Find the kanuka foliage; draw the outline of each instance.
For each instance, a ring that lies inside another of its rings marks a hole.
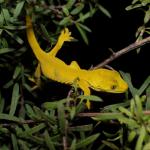
[[[35,82],[31,76],[33,74],[36,63],[29,50],[29,47],[27,43],[25,31],[25,18],[26,12],[35,14],[33,16],[34,24],[39,42],[47,46],[45,49],[49,50],[49,45],[53,46],[56,42],[58,34],[65,27],[70,27],[79,32],[85,43],[88,44],[87,32],[91,32],[91,29],[86,25],[86,21],[100,10],[103,13],[110,18],[111,16],[109,12],[96,0],[80,0],[68,0],[64,1],[60,0],[17,0],[12,2],[11,0],[0,0],[0,78],[1,76],[0,85],[0,149],[48,149],[53,150],[57,149],[64,150],[68,149],[72,150],[79,149],[85,149],[89,150],[94,149],[98,150],[107,148],[116,149],[122,148],[133,149],[133,147],[137,150],[143,149],[146,150],[150,147],[149,138],[150,131],[149,126],[150,119],[148,113],[150,106],[149,99],[150,101],[150,87],[149,85],[150,81],[149,77],[144,81],[140,88],[136,88],[132,83],[130,74],[121,73],[123,77],[129,85],[129,92],[126,93],[126,97],[122,103],[115,104],[104,107],[99,114],[91,119],[92,113],[86,113],[85,107],[83,101],[86,99],[97,102],[102,101],[99,97],[91,95],[92,96],[85,96],[80,94],[75,83],[73,85],[72,89],[74,92],[70,91],[67,98],[54,101],[55,100],[49,99],[39,98],[37,87],[34,82]],[[139,4],[140,7],[146,8],[144,27],[148,25],[148,15],[149,1],[134,0],[132,5]],[[103,124],[112,128],[115,133],[110,131],[110,132],[104,130]],[[42,79],[45,83],[49,81],[46,78],[42,77]],[[40,99],[42,104],[40,106],[38,100]],[[88,117],[85,119],[82,117],[84,116]],[[141,33],[141,29],[137,34]],[[45,93],[40,97],[44,97]],[[98,128],[101,130],[96,130]]]

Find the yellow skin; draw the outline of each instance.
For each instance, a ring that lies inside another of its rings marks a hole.
[[[128,87],[127,83],[123,80],[118,72],[114,70],[110,70],[101,68],[99,69],[93,70],[89,70],[81,69],[77,62],[76,61],[72,61],[70,65],[68,65],[64,62],[55,56],[60,49],[65,41],[70,41],[74,38],[72,37],[71,36],[71,32],[66,28],[62,31],[54,48],[49,52],[47,52],[43,51],[37,41],[33,30],[32,23],[30,16],[26,16],[26,23],[27,29],[26,29],[28,41],[35,55],[39,62],[39,63],[36,70],[36,74],[40,77],[40,71],[48,78],[53,80],[56,81],[67,84],[73,84],[76,78],[79,88],[83,89],[84,95],[90,95],[90,88],[97,91],[102,91],[112,93],[121,93],[125,92],[128,88]],[[86,104],[89,109],[90,109],[90,104],[89,100],[87,100]]]

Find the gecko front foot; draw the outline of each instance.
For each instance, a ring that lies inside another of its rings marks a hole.
[[[61,31],[61,35],[59,36],[59,40],[62,41],[70,41],[75,38],[71,37],[71,31],[70,33],[68,28],[65,28],[65,29]]]

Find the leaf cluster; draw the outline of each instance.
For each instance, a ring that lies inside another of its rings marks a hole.
[[[133,0],[131,4],[132,5],[127,6],[126,9],[128,11],[130,11],[136,9],[141,10],[142,13],[144,13],[143,22],[143,24],[138,28],[136,33],[135,36],[137,40],[136,40],[137,42],[141,40],[146,36],[150,34],[150,29],[149,25],[150,19],[150,1],[148,0]],[[141,52],[140,51],[140,47],[138,50],[137,48],[137,53]]]
[[[150,125],[150,117],[148,112],[147,114],[147,110],[149,110],[149,96],[150,80],[150,76],[146,79],[139,89],[135,88],[132,83],[130,75],[122,72],[121,73],[128,84],[129,86],[129,90],[132,95],[133,98],[122,103],[114,104],[106,106],[102,111],[103,112],[96,116],[91,118],[99,122],[117,121],[116,124],[121,124],[121,125],[114,135],[114,133],[108,133],[104,131],[104,135],[107,137],[106,140],[102,140],[102,145],[100,146],[103,150],[104,147],[109,147],[113,149],[118,150],[122,147],[122,149],[126,149],[131,150],[129,149],[135,148],[135,150],[139,150],[143,149],[144,150],[148,150],[150,145],[150,129],[149,131]],[[116,141],[121,144],[120,145],[113,143]],[[127,99],[129,99],[128,95],[127,94]]]

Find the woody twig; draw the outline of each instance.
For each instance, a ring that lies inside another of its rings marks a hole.
[[[141,47],[146,44],[149,43],[150,43],[150,36],[148,37],[143,39],[139,41],[136,41],[128,46],[116,52],[112,51],[114,52],[110,55],[110,57],[106,59],[102,62],[94,67],[92,67],[92,70],[104,67],[105,66],[114,60],[123,55],[131,51]]]

